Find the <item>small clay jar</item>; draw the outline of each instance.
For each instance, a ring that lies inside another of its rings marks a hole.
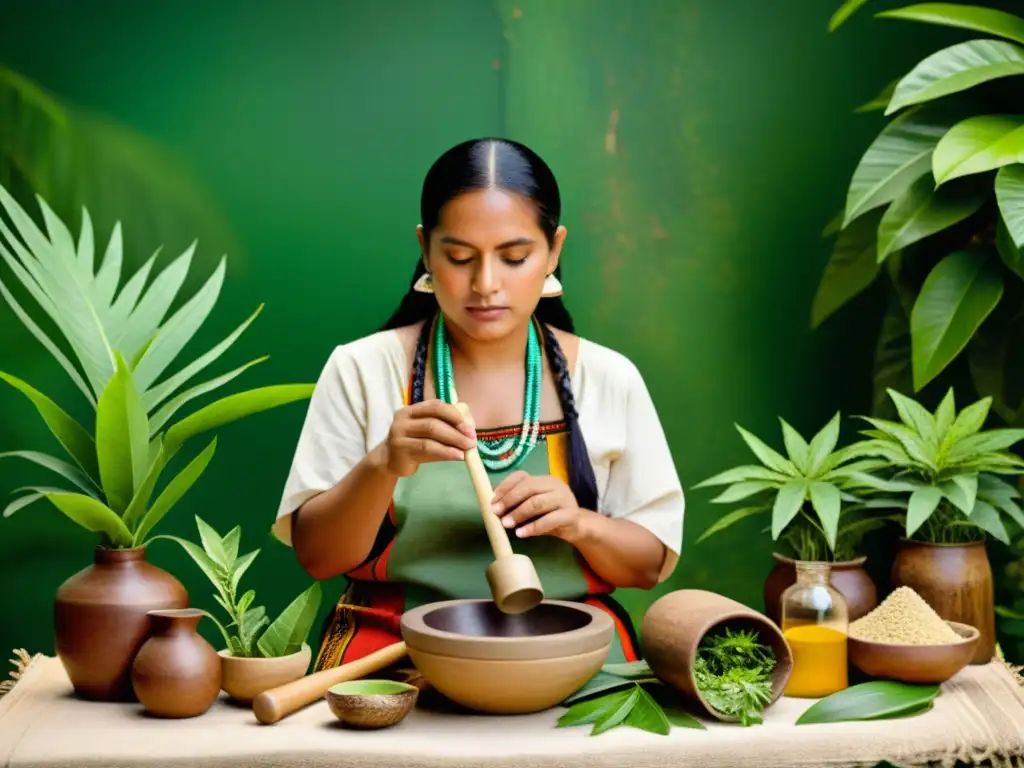
[[[144,644],[135,658],[132,669],[132,683],[136,696],[148,713],[156,716],[172,718],[194,717],[205,713],[216,699],[221,689],[221,666],[220,659],[214,648],[197,632],[197,624],[204,614],[200,609],[187,608],[149,611],[154,633]]]
[[[694,668],[700,643],[709,632],[727,627],[733,630],[756,630],[761,643],[770,647],[776,660],[772,678],[772,692],[769,705],[778,700],[783,694],[793,670],[792,651],[777,625],[765,616],[734,600],[709,591],[690,589],[670,592],[657,599],[645,613],[641,630],[642,655],[656,677],[705,710],[710,715],[724,722],[736,722],[738,718],[719,712],[705,698],[697,687],[694,675]]]

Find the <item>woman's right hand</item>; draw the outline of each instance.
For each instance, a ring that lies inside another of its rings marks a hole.
[[[400,477],[412,476],[420,464],[441,461],[463,460],[465,451],[476,446],[475,431],[467,424],[458,408],[438,399],[413,404],[397,411],[387,438],[381,445],[384,465],[388,471]]]

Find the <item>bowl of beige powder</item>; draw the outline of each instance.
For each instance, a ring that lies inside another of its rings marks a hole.
[[[925,600],[911,588],[903,586],[896,589],[875,609],[850,624],[848,631],[848,657],[852,664],[871,677],[895,680],[915,684],[938,684],[950,679],[969,663],[981,635],[976,628],[965,624],[943,620]]]

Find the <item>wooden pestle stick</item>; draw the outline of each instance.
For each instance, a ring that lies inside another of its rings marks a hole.
[[[324,696],[329,688],[336,684],[360,678],[378,671],[398,661],[406,655],[406,644],[401,641],[387,646],[355,661],[333,668],[322,670],[261,693],[254,699],[252,707],[257,720],[264,724],[273,724]]]
[[[486,531],[496,559],[512,556],[513,552],[507,533],[500,519],[490,509],[493,496],[493,489],[479,454],[478,450],[475,446],[465,452],[465,460],[481,511]],[[468,424],[475,429],[475,425],[468,406],[463,402],[457,402],[456,406]]]

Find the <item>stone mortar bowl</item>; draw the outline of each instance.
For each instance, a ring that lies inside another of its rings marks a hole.
[[[601,609],[575,602],[546,600],[524,613],[513,615],[502,613],[491,599],[463,599],[428,604],[402,614],[401,631],[408,655],[421,675],[441,694],[460,705],[476,711],[493,714],[519,714],[541,711],[557,705],[587,682],[601,669],[610,651],[614,629],[611,617]]]

